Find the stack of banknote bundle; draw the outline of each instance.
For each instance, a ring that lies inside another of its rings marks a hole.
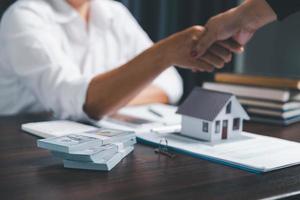
[[[109,171],[114,167],[125,157],[134,150],[134,145],[136,142],[136,138],[134,132],[126,132],[117,130],[107,129],[99,129],[88,132],[65,135],[66,136],[53,137],[45,139],[38,140],[37,146],[51,151],[53,155],[62,159],[63,159],[64,166],[65,168],[82,169],[92,170]]]

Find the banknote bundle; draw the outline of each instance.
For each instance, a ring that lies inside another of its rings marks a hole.
[[[37,143],[38,147],[46,149],[50,151],[56,157],[63,159],[64,166],[65,168],[82,169],[90,170],[109,171],[114,167],[125,157],[134,150],[134,145],[136,142],[136,138],[134,132],[126,132],[117,130],[109,129],[102,129],[101,129],[80,133],[65,135],[66,136],[53,137],[45,139],[38,140]]]

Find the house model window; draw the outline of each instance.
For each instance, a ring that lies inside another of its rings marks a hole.
[[[233,130],[239,130],[240,128],[240,119],[239,118],[235,118],[233,121]]]
[[[231,139],[237,137],[241,134],[243,127],[243,120],[250,120],[248,115],[235,96],[231,94],[203,89],[201,88],[195,88],[192,92],[178,109],[177,113],[182,115],[182,127],[181,134],[198,139],[210,142]]]
[[[203,122],[203,132],[207,132],[206,133],[208,132],[208,128],[209,124],[207,122]]]
[[[231,102],[229,103],[228,104],[226,108],[226,114],[230,114],[231,112],[231,104],[232,106]]]
[[[220,120],[216,121],[215,128],[215,132],[216,134],[220,133],[220,121],[218,121]]]

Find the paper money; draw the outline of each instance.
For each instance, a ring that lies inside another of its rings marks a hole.
[[[80,169],[92,170],[105,171],[109,171],[113,168],[125,157],[135,149],[133,147],[129,147],[123,151],[116,154],[112,157],[106,157],[97,161],[93,162],[80,162],[76,161],[64,160],[64,166],[65,168]]]
[[[92,137],[95,137],[99,139],[103,140],[103,144],[107,144],[117,142],[121,142],[126,141],[131,139],[136,138],[135,133],[133,132],[131,132],[119,130],[110,129],[100,128],[101,129],[85,132],[81,134]]]
[[[109,144],[107,145],[90,147],[88,148],[83,150],[66,153],[54,151],[52,151],[52,154],[57,157],[68,160],[92,162],[96,160],[102,159],[108,156],[109,157],[110,156],[111,157],[117,153],[118,153],[118,146],[114,144]]]
[[[56,137],[38,140],[37,145],[39,146],[38,147],[54,151],[64,152],[66,153],[83,150],[89,148],[93,146],[101,146],[103,142],[101,139],[96,138],[78,134],[72,134],[70,135],[63,136],[59,137]]]

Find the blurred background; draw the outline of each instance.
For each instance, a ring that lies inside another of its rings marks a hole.
[[[223,71],[229,72],[257,74],[291,77],[300,77],[300,13],[289,18],[283,22],[276,22],[260,30],[246,48],[246,52],[240,56],[236,56],[233,62],[227,65]],[[130,10],[142,26],[155,42],[173,33],[193,25],[198,24],[203,25],[212,16],[236,6],[239,2],[238,0],[227,0],[225,1],[215,0],[128,0],[119,0]],[[185,97],[195,85],[200,85],[204,81],[208,81],[213,80],[213,75],[205,73],[194,74],[186,70],[178,69],[184,80]],[[0,16],[11,3],[15,2],[12,0],[1,0],[0,7]]]

